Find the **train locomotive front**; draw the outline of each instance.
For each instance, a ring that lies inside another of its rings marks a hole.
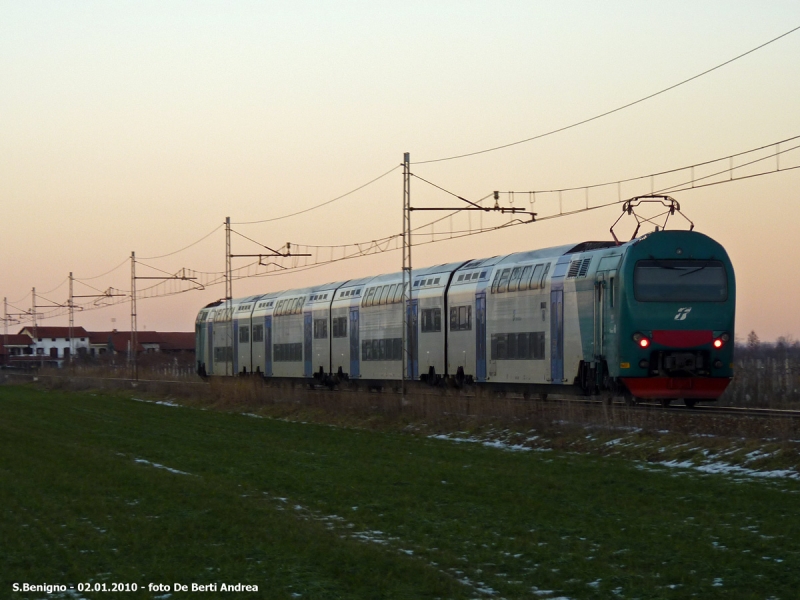
[[[618,360],[608,366],[617,384],[621,384],[631,399],[660,400],[664,405],[675,399],[683,399],[687,406],[692,406],[699,400],[715,400],[724,392],[733,375],[734,322],[735,312],[735,277],[730,259],[721,245],[703,234],[686,231],[659,231],[629,244],[620,268],[618,330],[617,344]]]

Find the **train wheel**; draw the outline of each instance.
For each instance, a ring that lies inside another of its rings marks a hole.
[[[697,405],[697,400],[692,398],[684,398],[684,403],[687,408],[693,408]]]
[[[670,407],[672,399],[668,398],[663,398],[661,399],[660,400],[660,405],[664,408]]]

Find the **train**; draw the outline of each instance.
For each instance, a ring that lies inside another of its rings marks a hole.
[[[214,302],[200,309],[196,318],[197,371],[204,377],[252,375],[268,379],[306,380],[311,384],[398,388],[404,378],[433,385],[478,386],[525,395],[574,394],[624,399],[628,402],[681,400],[688,406],[718,399],[732,379],[736,288],[733,266],[723,246],[701,232],[680,230],[658,230],[626,242],[593,241],[413,269],[410,290],[404,306],[402,272]],[[403,342],[403,324],[407,327],[405,352]]]

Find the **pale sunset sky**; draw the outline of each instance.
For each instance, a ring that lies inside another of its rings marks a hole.
[[[625,105],[714,67],[800,25],[799,1],[610,2],[44,2],[0,1],[0,198],[2,217],[0,294],[17,309],[30,310],[33,286],[46,302],[66,303],[68,272],[75,273],[75,295],[108,289],[130,290],[130,252],[141,258],[140,275],[181,270],[223,271],[226,247],[222,228],[183,252],[161,258],[202,238],[229,217],[235,223],[270,219],[333,199],[399,165],[406,151],[414,162],[468,153],[529,138]],[[547,190],[616,181],[704,162],[800,136],[800,34],[799,30],[716,71],[619,112],[557,134],[496,151],[456,160],[412,165],[413,173],[473,201],[497,191]],[[737,336],[755,330],[763,340],[800,335],[800,168],[799,138],[780,145],[781,155],[734,173],[738,176],[781,167],[787,171],[673,194],[697,229],[723,243],[733,261],[738,285]],[[397,170],[368,187],[327,206],[290,219],[233,227],[236,231],[269,246],[363,242],[401,232],[402,172]],[[621,211],[613,207],[413,249],[416,267],[610,237],[609,228]],[[397,251],[284,274],[235,281],[234,297],[400,270],[401,254]],[[200,307],[225,295],[223,285],[139,303],[139,329],[189,330]],[[92,330],[129,329],[129,304],[76,313],[76,324]],[[459,201],[414,178],[411,197],[418,206],[451,206]],[[646,193],[686,178],[687,172],[623,185],[622,197]],[[537,194],[535,209],[542,217],[559,211],[558,194]],[[479,217],[462,215],[441,223],[439,231],[477,226]],[[564,211],[586,205],[584,190],[561,195]],[[590,205],[618,198],[614,187],[589,192]],[[259,248],[234,235],[234,253],[257,253]],[[742,162],[775,154],[775,146],[737,160]],[[730,164],[726,161],[695,172],[697,178]],[[528,194],[515,194],[515,206],[530,206]],[[431,214],[413,213],[414,226],[432,219]],[[39,323],[66,326],[66,315]],[[485,214],[484,226],[508,218]]]

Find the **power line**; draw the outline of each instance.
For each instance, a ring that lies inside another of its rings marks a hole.
[[[271,222],[288,218],[309,212],[330,204],[342,199],[378,181],[398,169],[402,165],[396,165],[391,169],[369,181],[337,197],[314,206],[298,211],[277,217],[260,220],[241,222],[234,222],[233,225],[247,225]]]
[[[124,265],[128,263],[129,259],[130,258],[126,258],[120,263],[116,266],[109,270],[101,274],[92,277],[80,278],[75,277],[74,280],[77,281],[87,281],[97,279],[105,276],[119,269]]]
[[[594,184],[553,189],[541,189],[509,192],[523,194],[542,194],[575,191],[605,187],[679,172],[701,167],[728,160],[770,148],[777,147],[784,143],[800,139],[799,135],[726,156],[694,164],[640,176]],[[798,148],[796,146],[783,150],[778,150],[772,154],[756,161],[765,160]],[[720,173],[747,166],[753,163],[745,163],[722,170]]]
[[[175,255],[196,245],[203,241],[209,237],[224,226],[224,224],[220,224],[207,234],[203,236],[199,239],[176,251],[161,255],[157,256],[149,257],[141,257],[142,259],[147,260],[151,260],[163,258]]]
[[[702,72],[656,92],[613,109],[580,121],[543,133],[521,140],[481,150],[447,157],[418,161],[412,164],[425,164],[453,160],[483,154],[525,143],[556,134],[602,118],[646,101],[683,85],[719,69],[761,49],[799,30],[800,25],[752,49]]]

